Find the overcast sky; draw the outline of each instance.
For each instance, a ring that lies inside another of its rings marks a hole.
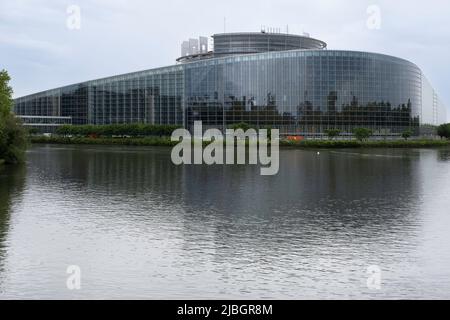
[[[259,31],[262,25],[280,28],[284,31],[289,24],[289,33],[309,32],[311,36],[326,41],[329,49],[343,49],[378,52],[405,58],[419,65],[436,89],[446,105],[450,107],[449,73],[450,31],[448,21],[450,14],[450,0],[402,0],[398,1],[388,0],[254,0],[248,1],[236,0],[77,0],[0,0],[0,69],[7,68],[12,78],[12,84],[16,97],[60,86],[113,75],[175,64],[175,60],[180,54],[180,44],[184,39],[223,32],[226,16],[226,31]],[[80,29],[73,28],[73,14],[66,11],[73,5],[78,6],[81,12]],[[381,19],[377,19],[377,11],[372,8],[379,8]]]

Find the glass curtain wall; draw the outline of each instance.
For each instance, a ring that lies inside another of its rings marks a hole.
[[[273,52],[254,55],[243,55],[186,64],[186,117],[189,128],[195,120],[202,120],[205,126],[225,128],[234,123],[245,122],[257,127],[273,127],[280,128],[283,134],[318,134],[327,129],[335,128],[347,133],[356,127],[365,127],[373,129],[377,133],[399,133],[408,128],[416,129],[419,125],[421,104],[421,71],[413,64],[404,60],[384,55],[356,52],[322,51],[309,51]]]

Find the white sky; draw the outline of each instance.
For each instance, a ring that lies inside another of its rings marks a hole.
[[[8,70],[13,79],[11,83],[16,97],[60,86],[123,73],[171,65],[180,54],[180,44],[184,39],[223,32],[226,16],[226,31],[259,31],[262,25],[280,28],[284,31],[289,24],[289,33],[309,32],[312,36],[328,43],[328,48],[378,52],[401,57],[416,63],[424,72],[440,95],[446,105],[450,107],[449,74],[450,28],[448,21],[450,14],[450,0],[409,1],[403,0],[307,0],[219,0],[146,0],[0,0],[0,67]],[[67,27],[67,9],[72,4],[81,8],[81,30],[72,30]],[[381,11],[381,22],[380,29],[367,28],[368,15],[367,10],[370,5],[377,5]]]

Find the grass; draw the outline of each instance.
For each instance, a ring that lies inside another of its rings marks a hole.
[[[450,146],[450,140],[417,139],[419,140],[399,140],[375,141],[371,140],[362,142],[354,140],[314,140],[294,141],[280,140],[280,147],[301,148],[378,148],[420,148],[443,147]],[[175,146],[178,142],[173,142],[167,137],[154,137],[132,138],[110,138],[66,137],[56,136],[48,137],[40,136],[31,138],[32,143],[68,144],[89,145],[116,145],[139,146],[164,146],[171,147]],[[205,146],[209,142],[204,142]]]
[[[371,140],[362,142],[355,140],[306,140],[298,142],[290,141],[283,141],[279,144],[286,147],[307,148],[420,148],[443,147],[450,146],[450,140],[417,139],[419,140],[395,140],[377,141]]]

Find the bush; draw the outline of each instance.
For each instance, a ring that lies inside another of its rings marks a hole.
[[[27,138],[27,132],[22,125],[21,120],[17,118],[11,114],[3,117],[0,121],[0,159],[4,159],[6,163],[13,164],[23,162],[26,149],[28,143]]]
[[[410,138],[413,134],[414,133],[410,130],[404,130],[406,131],[402,132],[401,136],[406,140],[408,140],[408,138]]]
[[[353,128],[353,133],[356,139],[362,142],[366,140],[372,136],[373,132],[372,130],[365,128],[355,128],[354,130]]]
[[[440,125],[437,129],[437,134],[442,138],[450,139],[450,123],[446,124],[444,124]]]
[[[339,136],[341,131],[338,129],[327,129],[329,130],[325,130],[325,134],[332,140],[336,137]]]

